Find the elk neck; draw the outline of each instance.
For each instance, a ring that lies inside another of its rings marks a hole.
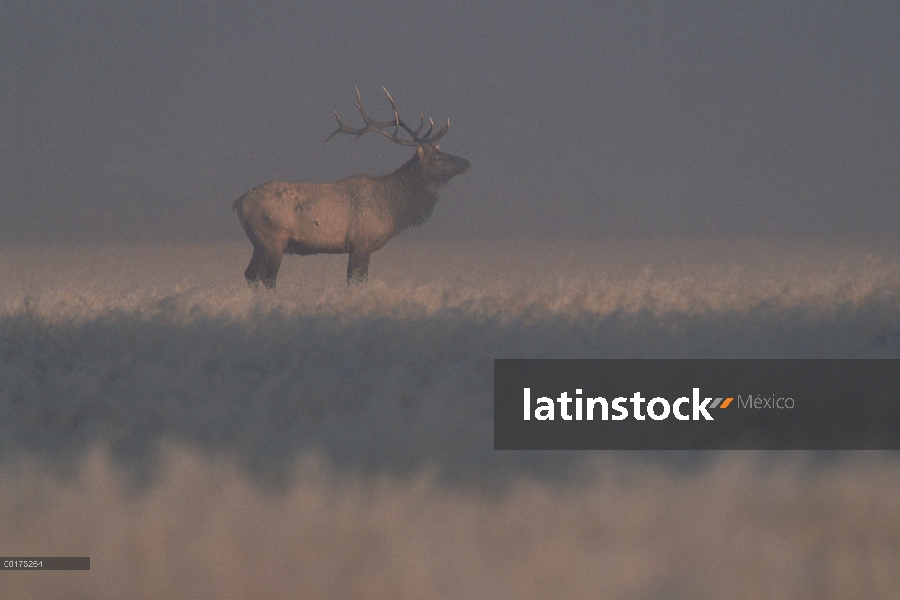
[[[395,171],[380,178],[384,187],[381,196],[382,204],[389,213],[400,230],[420,225],[431,215],[438,200],[438,189],[442,183],[424,173],[419,157],[415,154],[409,161]]]

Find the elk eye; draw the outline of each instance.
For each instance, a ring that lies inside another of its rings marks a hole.
[[[432,155],[431,159],[433,163],[434,162],[439,162],[441,161],[441,157],[438,155]]]

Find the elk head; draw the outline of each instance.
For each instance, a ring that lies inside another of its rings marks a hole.
[[[352,128],[343,123],[336,111],[333,111],[338,122],[338,128],[322,143],[326,143],[336,135],[342,133],[354,135],[356,139],[368,132],[378,133],[401,145],[417,147],[416,159],[425,175],[440,185],[444,184],[455,175],[465,173],[471,164],[465,159],[440,151],[440,145],[435,143],[449,131],[450,123],[449,119],[439,125],[436,131],[433,119],[428,118],[428,129],[423,133],[426,123],[424,114],[420,112],[420,124],[415,130],[401,119],[394,100],[385,87],[382,88],[390,102],[394,116],[394,120],[382,122],[371,119],[367,114],[363,105],[358,87],[356,85],[357,107],[364,121],[364,126],[359,129]],[[401,131],[406,132],[411,139],[401,138]],[[393,127],[393,132],[388,130]]]
[[[470,165],[468,160],[440,151],[440,145],[423,144],[417,148],[417,157],[421,169],[426,176],[441,185],[446,184],[453,176],[467,172]]]

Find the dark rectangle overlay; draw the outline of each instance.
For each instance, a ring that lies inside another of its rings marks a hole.
[[[494,449],[501,450],[575,449],[588,450],[900,450],[900,360],[837,359],[761,359],[757,360],[695,359],[495,359],[494,364]]]
[[[0,569],[5,570],[90,570],[90,557],[0,557]]]

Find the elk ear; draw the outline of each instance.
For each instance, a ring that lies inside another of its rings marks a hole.
[[[421,160],[425,157],[425,152],[422,146],[418,146],[417,151],[418,158]]]
[[[434,147],[435,150],[439,150],[440,149],[440,145],[438,144],[437,143]]]

